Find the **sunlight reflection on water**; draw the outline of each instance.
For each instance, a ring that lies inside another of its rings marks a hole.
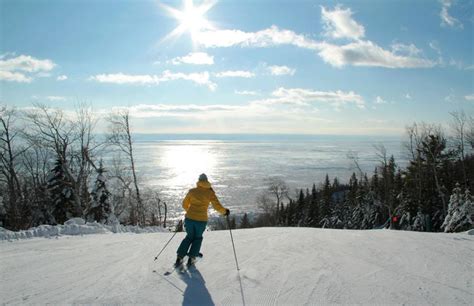
[[[388,154],[393,154],[398,162],[403,164],[403,149],[400,139],[379,141],[371,139],[348,139],[321,139],[285,141],[273,140],[260,141],[235,139],[227,140],[159,140],[136,141],[135,147],[137,166],[143,184],[159,191],[162,199],[170,205],[171,210],[181,212],[181,202],[187,191],[195,186],[199,174],[206,173],[222,203],[234,211],[252,211],[256,210],[255,199],[265,188],[265,179],[271,176],[280,176],[287,182],[294,195],[296,188],[311,188],[313,183],[319,184],[328,172],[331,180],[336,176],[345,183],[354,170],[352,163],[347,156],[349,151],[358,152],[360,167],[370,175],[377,163],[376,151],[372,145],[382,143],[386,146]]]
[[[211,150],[211,145],[201,145],[192,144],[188,145],[166,146],[162,152],[162,156],[158,161],[154,163],[154,166],[158,168],[162,168],[169,173],[169,179],[167,179],[167,185],[172,186],[188,186],[195,182],[198,175],[202,173],[206,173],[211,176],[215,173],[217,161],[216,153]]]

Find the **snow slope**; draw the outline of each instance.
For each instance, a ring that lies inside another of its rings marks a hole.
[[[185,234],[179,233],[157,261],[152,261],[155,255],[171,237],[171,233],[136,234],[128,233],[79,236],[66,236],[50,239],[40,238],[12,241],[0,241],[0,301],[7,304],[62,304],[66,303],[97,304],[216,305],[308,305],[344,304],[473,305],[473,280],[474,236],[465,234],[424,233],[381,230],[367,231],[329,230],[305,228],[264,228],[232,231],[241,269],[237,272],[228,231],[206,232],[202,250],[205,257],[197,263],[197,269],[191,273],[175,273],[169,276],[162,275],[174,263],[176,247]]]

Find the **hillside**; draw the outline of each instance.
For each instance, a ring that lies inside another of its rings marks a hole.
[[[92,304],[114,303],[174,305],[189,304],[202,305],[284,305],[335,304],[460,305],[473,303],[473,236],[465,233],[458,234],[426,233],[380,230],[366,231],[328,230],[304,228],[263,228],[233,231],[241,271],[236,271],[229,231],[206,232],[202,251],[205,257],[197,263],[197,270],[192,273],[174,273],[168,277],[163,275],[174,263],[176,247],[185,234],[180,232],[156,262],[152,259],[172,235],[168,233],[146,233],[96,234],[80,236],[62,236],[58,238],[38,238],[0,242],[0,296],[3,303],[10,304],[60,304],[69,303]]]

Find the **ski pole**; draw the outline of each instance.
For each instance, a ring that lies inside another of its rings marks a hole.
[[[174,233],[167,243],[166,243],[162,249],[156,256],[154,259],[155,262],[157,259],[167,246],[175,236],[178,232],[179,230],[182,226],[182,220],[180,220],[178,224]]]
[[[228,226],[229,228],[231,238],[233,249],[235,259],[236,263],[237,271],[241,270],[239,269],[237,257],[235,247],[233,238],[232,234],[231,227],[229,219],[229,218],[228,214],[226,217]]]

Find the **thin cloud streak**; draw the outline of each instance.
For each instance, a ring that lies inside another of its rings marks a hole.
[[[241,91],[237,90],[236,89],[235,94],[242,95],[247,95],[254,96],[259,94],[258,92],[254,91],[243,90]]]
[[[348,92],[344,92],[339,90],[335,91],[316,91],[308,89],[298,88],[285,88],[281,87],[272,92],[271,98],[263,99],[252,101],[252,104],[257,105],[284,105],[307,106],[314,104],[323,103],[331,105],[335,108],[338,109],[344,105],[349,104],[353,104],[362,109],[365,108],[365,102],[362,96],[357,94],[352,91]]]
[[[166,82],[178,80],[184,80],[191,81],[199,85],[206,86],[212,91],[213,91],[217,88],[217,84],[213,83],[209,78],[210,77],[209,72],[191,73],[187,74],[183,73],[174,73],[166,69],[161,75],[131,75],[122,73],[108,74],[101,74],[89,77],[89,81],[95,81],[101,83],[121,84],[148,85],[158,85],[163,82]]]
[[[177,57],[171,60],[171,63],[174,65],[186,64],[201,65],[213,65],[214,63],[214,57],[204,52],[192,52],[185,56],[181,57]]]
[[[243,71],[240,70],[236,71],[226,71],[215,73],[215,77],[220,78],[232,77],[251,78],[255,77],[255,75],[253,72],[247,71]]]

